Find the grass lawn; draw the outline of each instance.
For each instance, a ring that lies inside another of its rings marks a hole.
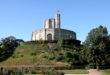
[[[89,72],[87,70],[83,69],[76,69],[72,70],[59,70],[66,74],[88,74]]]
[[[110,69],[106,69],[108,70],[103,70],[103,74],[101,75],[110,75]]]
[[[87,70],[83,69],[75,69],[73,70],[59,70],[59,71],[64,73],[67,74],[88,74],[89,72]],[[43,75],[41,74],[24,74],[27,75]]]

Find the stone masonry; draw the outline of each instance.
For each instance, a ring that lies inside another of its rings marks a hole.
[[[60,23],[61,25],[60,20],[60,14],[58,14],[54,17],[56,18],[53,18],[45,20],[44,24],[44,28],[39,30],[37,30],[33,32],[32,33],[32,38],[31,36],[32,41],[41,40],[72,40],[72,39],[76,40],[76,33],[73,31],[67,30],[65,29],[61,29],[61,27]]]

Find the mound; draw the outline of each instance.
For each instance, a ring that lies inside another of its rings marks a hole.
[[[0,66],[4,66],[19,67],[30,67],[34,66],[35,68],[35,66],[40,67],[63,67],[61,66],[65,67],[70,66],[71,61],[75,60],[76,59],[72,57],[76,56],[78,55],[75,55],[76,51],[73,51],[77,49],[74,49],[74,47],[75,45],[79,46],[80,44],[80,42],[79,41],[71,40],[73,41],[69,40],[68,41],[62,40],[58,40],[60,41],[30,41],[22,43],[19,47],[17,47],[13,55],[8,59],[0,63]]]

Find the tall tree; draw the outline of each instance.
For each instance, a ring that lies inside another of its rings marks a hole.
[[[95,28],[91,30],[88,34],[87,38],[84,43],[84,47],[86,47],[86,54],[88,62],[93,64],[94,67],[98,67],[96,68],[98,69],[100,65],[103,65],[107,57],[109,57],[110,50],[109,43],[110,43],[108,33],[107,28],[102,26],[97,27],[99,28]]]
[[[96,42],[99,38],[108,37],[108,32],[106,27],[100,26],[97,28],[95,28],[91,30],[88,34],[87,38],[84,43],[84,45],[88,47],[96,43]]]

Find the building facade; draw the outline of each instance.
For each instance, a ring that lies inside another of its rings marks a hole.
[[[53,18],[45,20],[44,24],[44,28],[39,30],[37,30],[33,32],[32,33],[32,38],[31,36],[32,41],[41,40],[72,40],[72,39],[76,40],[76,33],[73,31],[68,30],[64,29],[61,29],[60,16],[60,14],[58,14],[54,17],[56,18]]]

